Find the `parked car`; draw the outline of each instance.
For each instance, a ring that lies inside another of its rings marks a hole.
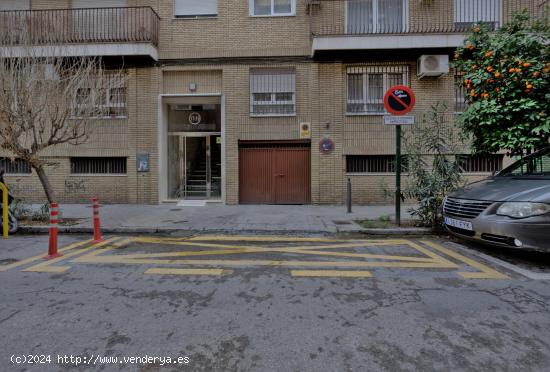
[[[521,159],[494,176],[483,181],[471,184],[445,198],[443,205],[443,212],[445,224],[448,231],[458,237],[495,246],[531,249],[550,252],[550,146]]]

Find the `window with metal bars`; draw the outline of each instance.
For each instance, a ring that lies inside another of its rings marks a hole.
[[[396,168],[395,165],[395,155],[346,155],[346,173],[394,173]],[[406,156],[402,156],[402,161],[401,172],[408,172],[408,160]]]
[[[358,67],[348,67],[347,72],[347,101],[346,110],[348,115],[358,115],[373,114],[382,115],[386,113],[383,102],[384,95],[387,90],[393,86],[398,85],[408,85],[409,66],[360,66]]]
[[[503,166],[503,161],[504,155],[500,154],[490,154],[488,155],[457,155],[457,160],[462,172],[467,173],[491,173],[502,170]]]
[[[71,174],[116,174],[118,175],[127,173],[127,158],[123,157],[72,157],[70,161]]]
[[[254,69],[250,71],[250,110],[251,116],[291,116],[296,114],[296,95],[295,70],[291,69]]]
[[[16,159],[13,161],[8,158],[0,158],[0,169],[4,169],[7,174],[29,174],[32,172],[30,167],[27,162],[21,159]]]

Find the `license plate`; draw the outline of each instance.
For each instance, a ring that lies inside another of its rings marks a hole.
[[[458,220],[452,218],[446,217],[445,218],[445,224],[451,226],[465,230],[472,231],[473,231],[473,227],[471,222]]]

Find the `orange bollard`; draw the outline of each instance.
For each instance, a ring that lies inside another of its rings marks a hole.
[[[93,198],[93,216],[94,232],[94,236],[93,243],[99,243],[104,241],[104,240],[101,234],[100,224],[99,209],[99,203],[97,198]]]
[[[47,259],[53,259],[62,255],[58,251],[58,217],[59,209],[57,203],[52,203],[50,210],[50,217],[49,238],[49,242],[48,255],[43,258]]]

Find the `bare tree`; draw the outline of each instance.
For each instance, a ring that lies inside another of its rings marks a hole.
[[[29,30],[29,26],[33,21],[28,13],[11,12],[2,15],[3,27],[0,27],[0,148],[7,151],[12,158],[20,158],[26,162],[34,169],[40,180],[47,198],[50,203],[56,200],[53,189],[44,170],[48,163],[42,156],[45,149],[66,144],[79,145],[87,141],[91,133],[91,122],[98,118],[111,115],[106,105],[107,95],[118,91],[110,88],[125,87],[121,70],[107,70],[98,57],[62,57],[66,50],[58,45],[59,33],[54,31],[49,34],[33,35]],[[119,89],[117,94],[124,95],[124,91]]]

